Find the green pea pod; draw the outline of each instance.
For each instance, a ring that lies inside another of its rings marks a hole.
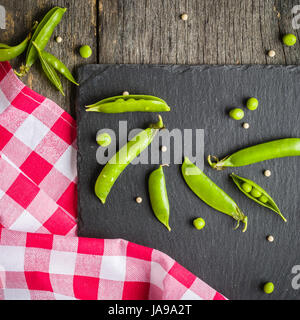
[[[154,213],[157,219],[170,231],[171,231],[169,224],[169,216],[170,214],[169,203],[166,186],[165,178],[162,166],[152,172],[149,177],[148,185],[151,205]]]
[[[11,60],[15,58],[24,52],[27,46],[30,39],[30,36],[27,36],[25,40],[23,41],[18,45],[17,46],[4,48],[5,47],[0,48],[0,61],[7,61]]]
[[[45,51],[42,51],[43,58],[44,58],[46,62],[50,65],[67,79],[71,82],[78,86],[80,85],[78,84],[69,70],[66,66],[65,64],[64,64],[57,58],[53,55]]]
[[[58,25],[67,9],[66,8],[54,7],[48,12],[39,24],[36,29],[34,33],[31,41],[28,47],[26,58],[26,72],[33,65],[37,58],[38,54],[33,45],[33,41],[37,44],[41,51],[43,51],[49,41],[56,26]]]
[[[222,170],[226,167],[237,167],[244,166],[267,160],[278,158],[293,156],[300,156],[300,138],[288,138],[284,139],[276,140],[260,144],[240,150],[233,154],[228,156],[221,160],[213,156],[208,156],[208,161],[211,167],[217,170]],[[217,160],[213,163],[212,159]]]
[[[125,96],[117,96],[108,98],[100,101],[92,105],[86,106],[86,111],[89,111],[105,113],[113,113],[136,112],[166,112],[170,111],[170,108],[165,101],[157,97],[146,95],[129,95]]]
[[[15,46],[11,46],[4,44],[1,43],[0,46],[0,61],[8,61],[14,58],[15,58],[23,53],[27,47],[28,44],[32,36],[32,32],[31,31],[28,35],[19,45]],[[38,23],[35,23],[32,29],[33,30],[36,28],[37,24]]]
[[[3,43],[0,43],[0,49],[7,49],[12,47],[8,45]]]
[[[231,197],[230,197],[210,179],[206,175],[185,156],[184,162],[182,166],[182,173],[185,180],[187,184],[194,193],[203,201],[208,205],[213,208],[232,217],[233,219],[237,220],[237,225],[235,229],[239,228],[240,221],[244,223],[244,227],[242,231],[245,232],[247,228],[248,217],[244,215],[240,209]]]
[[[233,173],[230,175],[234,182],[236,184],[240,191],[242,191],[245,195],[259,204],[272,210],[278,214],[285,222],[287,221],[280,211],[280,210],[274,201],[268,193],[262,188],[254,182],[248,179],[238,176]],[[251,192],[253,190],[257,190],[260,192],[256,193],[260,196],[258,197],[254,197]],[[242,187],[245,183],[251,186],[247,191]]]
[[[44,58],[40,49],[34,41],[33,43],[34,47],[35,47],[41,62],[42,68],[44,72],[52,84],[60,91],[63,96],[65,96],[62,85],[60,79],[52,66],[48,64]]]
[[[104,204],[109,193],[114,184],[120,175],[131,162],[145,149],[149,146],[160,129],[164,128],[163,122],[161,116],[159,116],[159,120],[156,124],[152,124],[146,129],[139,133],[117,152],[108,162],[104,167],[101,172],[96,182],[95,187],[95,193],[100,200]]]

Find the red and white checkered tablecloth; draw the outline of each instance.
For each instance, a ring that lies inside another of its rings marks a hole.
[[[164,253],[120,239],[95,239],[76,237],[77,192],[76,185],[77,178],[76,159],[76,124],[73,118],[52,101],[36,93],[26,86],[17,78],[8,62],[2,62],[0,66],[0,299],[99,299],[108,300],[123,299],[127,300],[134,299],[191,299],[224,300],[224,297]]]

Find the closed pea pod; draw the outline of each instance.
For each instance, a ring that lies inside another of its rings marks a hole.
[[[282,214],[280,210],[270,195],[262,188],[254,182],[248,179],[239,176],[233,173],[232,172],[231,177],[239,189],[241,191],[248,197],[259,204],[272,210],[278,214],[285,222],[287,221],[285,217]],[[251,190],[250,188],[246,189],[244,184],[251,186]]]
[[[25,40],[18,45],[13,47],[8,47],[10,46],[4,47],[3,45],[0,49],[0,61],[8,61],[18,56],[24,52],[27,46],[30,39],[30,36],[27,36]]]
[[[244,166],[272,159],[293,156],[300,156],[300,138],[288,138],[286,139],[281,139],[268,142],[260,144],[240,150],[233,154],[228,156],[221,160],[213,156],[208,156],[208,161],[211,167],[217,170],[222,170],[226,167],[237,167]],[[213,162],[213,159],[217,161]]]
[[[36,44],[34,41],[33,44],[37,51],[39,56],[42,67],[43,70],[46,75],[52,84],[61,92],[63,96],[65,95],[63,91],[62,85],[60,80],[57,74],[51,65],[48,64],[43,57],[42,53],[40,49]]]
[[[210,179],[196,166],[185,156],[184,162],[182,166],[182,174],[187,184],[194,193],[203,201],[208,205],[213,208],[232,217],[233,219],[237,220],[237,225],[236,227],[237,229],[241,221],[244,225],[243,232],[246,232],[248,219],[242,212],[232,198],[228,195],[220,188]]]
[[[148,184],[150,200],[153,211],[157,219],[170,231],[171,231],[169,224],[169,218],[170,212],[169,203],[166,186],[165,178],[162,164],[158,169],[155,170],[150,174]]]
[[[28,48],[26,58],[26,70],[27,72],[36,60],[38,56],[38,54],[33,45],[33,41],[38,45],[41,51],[43,51],[49,41],[52,34],[56,26],[58,25],[67,9],[66,8],[54,7],[48,12],[39,24],[36,29],[33,35],[32,40]]]
[[[86,111],[90,112],[113,113],[136,112],[140,111],[141,112],[165,112],[170,111],[170,108],[165,101],[157,97],[152,96],[148,95],[125,95],[127,96],[121,95],[123,96],[117,96],[104,99],[92,105],[86,106]]]
[[[24,52],[31,38],[32,34],[31,31],[28,35],[19,45],[15,46],[11,46],[4,44],[0,44],[0,61],[8,61],[14,58],[15,58]],[[33,29],[35,29],[37,24],[36,22],[33,27]]]
[[[12,47],[8,45],[3,43],[0,43],[0,49],[5,49],[10,48]]]
[[[67,79],[71,82],[78,86],[80,85],[78,84],[69,70],[60,60],[53,55],[45,51],[42,51],[42,53],[43,57],[48,64],[49,64],[56,70],[61,74]]]
[[[161,117],[159,115],[159,120],[156,124],[151,124],[148,128],[139,133],[117,152],[108,162],[104,167],[101,172],[97,179],[95,186],[95,193],[100,200],[104,204],[109,193],[114,184],[120,175],[131,162],[145,149],[149,146],[155,137],[159,130],[165,128]]]

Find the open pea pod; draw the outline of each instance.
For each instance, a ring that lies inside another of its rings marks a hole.
[[[286,223],[286,219],[282,214],[280,210],[270,195],[262,188],[254,182],[248,179],[239,176],[233,173],[230,176],[241,192],[243,192],[245,195],[259,204],[272,210],[278,214]]]

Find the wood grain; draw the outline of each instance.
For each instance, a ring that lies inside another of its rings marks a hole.
[[[292,30],[292,7],[299,4],[299,0],[89,0],[85,1],[67,0],[52,1],[40,0],[3,0],[2,4],[7,10],[7,31],[0,30],[0,42],[16,43],[24,38],[34,19],[41,19],[50,7],[57,5],[69,8],[54,34],[63,36],[64,42],[58,45],[54,40],[50,40],[47,50],[58,56],[73,70],[78,66],[85,63],[122,63],[165,64],[300,64],[300,41],[292,48],[283,46],[281,38],[284,33],[293,32],[299,36],[299,30]],[[47,81],[38,66],[34,66],[31,73],[23,80],[30,87],[55,101],[73,115],[75,88],[64,80],[63,84],[66,89],[66,98],[62,97]],[[91,45],[95,53],[89,60],[83,60],[78,54],[78,48],[82,43]],[[269,58],[266,54],[271,48],[277,52],[275,58]],[[185,11],[189,17],[187,21],[180,20],[180,16]],[[16,67],[20,65],[20,58],[11,63]]]
[[[247,0],[181,0],[165,1],[157,0],[147,1],[113,0],[109,1],[99,0],[99,48],[99,62],[104,63],[130,63],[221,64],[300,64],[300,47],[299,43],[292,48],[283,47],[281,40],[282,33],[293,32],[291,8],[299,2],[292,0],[255,0],[251,1]],[[272,48],[277,53],[275,58],[271,59],[265,53]],[[187,21],[181,21],[180,16],[185,11],[189,17]]]

